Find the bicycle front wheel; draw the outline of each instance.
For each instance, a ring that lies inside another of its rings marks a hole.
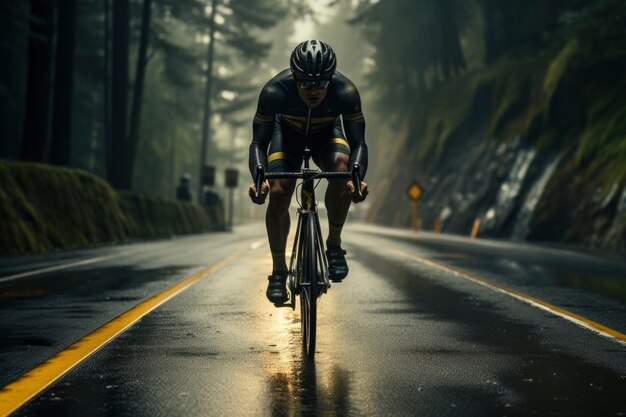
[[[308,357],[313,357],[315,352],[316,340],[316,331],[318,283],[317,274],[318,269],[316,251],[318,238],[316,232],[314,215],[308,214],[302,224],[303,228],[302,241],[303,246],[301,254],[302,258],[302,278],[300,292],[301,318],[301,323],[303,350]]]

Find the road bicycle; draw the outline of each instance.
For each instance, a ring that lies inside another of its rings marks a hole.
[[[361,183],[358,164],[354,164],[352,172],[325,172],[318,169],[310,169],[309,164],[311,154],[309,149],[305,147],[304,156],[304,166],[300,172],[271,172],[265,173],[262,166],[257,166],[256,191],[257,198],[262,184],[266,179],[299,179],[303,180],[298,184],[300,191],[298,214],[298,222],[290,262],[287,283],[288,300],[285,304],[275,305],[279,307],[290,307],[295,310],[296,296],[300,297],[301,326],[303,353],[311,358],[314,356],[316,343],[317,305],[322,294],[326,293],[330,287],[329,271],[328,264],[325,254],[325,245],[320,226],[317,203],[315,196],[315,180],[324,179],[351,179],[360,197]]]

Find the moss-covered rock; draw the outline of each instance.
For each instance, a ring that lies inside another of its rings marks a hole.
[[[60,249],[82,248],[100,244],[121,242],[128,239],[170,237],[174,235],[204,232],[212,229],[211,222],[202,208],[194,204],[156,198],[151,198],[127,192],[117,194],[103,179],[82,170],[41,164],[12,161],[0,161],[0,253],[9,254],[38,252]]]
[[[119,192],[119,199],[120,206],[128,221],[129,229],[129,236],[133,238],[148,238],[167,237],[177,235],[211,231],[213,227],[204,210],[196,204],[160,198],[153,198],[129,192]]]
[[[9,253],[44,251],[56,248],[71,248],[84,247],[97,242],[107,242],[123,240],[126,235],[124,217],[118,206],[115,193],[104,180],[81,170],[31,163],[0,161],[0,215],[2,219],[0,229],[0,252]]]

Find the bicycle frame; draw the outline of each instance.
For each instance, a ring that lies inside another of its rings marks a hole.
[[[330,288],[330,284],[327,259],[323,255],[325,251],[318,214],[314,181],[319,172],[318,170],[311,170],[309,166],[310,155],[305,151],[304,166],[302,173],[302,184],[300,192],[300,208],[298,208],[298,222],[289,266],[290,276],[295,278],[292,288],[296,294],[300,294],[300,286],[303,285],[302,281],[302,271],[303,267],[302,262],[302,253],[297,250],[301,247],[302,230],[306,227],[309,215],[313,217],[315,238],[317,245],[316,249],[317,265],[320,265],[321,279],[317,281],[317,299]],[[295,304],[292,300],[292,306],[295,310]],[[305,282],[304,285],[311,285]]]

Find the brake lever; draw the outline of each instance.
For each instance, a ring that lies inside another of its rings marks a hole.
[[[261,164],[257,166],[257,170],[256,185],[255,198],[259,198],[261,189],[264,179],[264,168]]]
[[[363,197],[361,190],[361,180],[359,174],[359,165],[355,163],[353,166],[352,171],[352,181],[355,187],[357,194],[360,198]]]

